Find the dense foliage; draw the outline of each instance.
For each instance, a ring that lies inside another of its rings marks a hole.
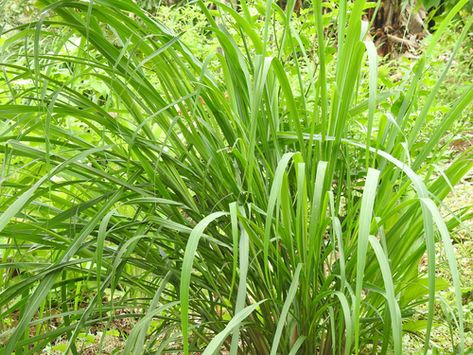
[[[405,333],[420,333],[427,349],[432,348],[431,335],[439,292],[449,285],[437,276],[436,246],[447,259],[455,296],[449,314],[455,351],[465,352],[464,320],[460,279],[450,231],[471,216],[466,208],[444,219],[437,206],[473,167],[472,149],[457,154],[445,169],[439,167],[446,136],[473,99],[472,84],[459,86],[457,98],[438,112],[435,103],[457,54],[469,33],[473,19],[466,19],[453,49],[427,94],[422,89],[437,43],[451,28],[467,0],[453,5],[423,49],[422,57],[404,73],[395,86],[379,69],[379,59],[362,14],[372,5],[363,0],[341,1],[328,13],[322,11],[322,1],[317,0],[296,19],[292,10],[296,1],[288,1],[285,11],[271,1],[253,5],[240,1],[238,11],[226,3],[214,2],[212,9],[199,2],[199,27],[205,48],[183,39],[129,0],[66,1],[41,0],[44,7],[38,21],[9,30],[2,38],[1,48],[0,145],[1,156],[0,235],[3,276],[0,280],[0,316],[2,327],[5,354],[35,353],[63,338],[68,342],[63,352],[81,353],[77,340],[84,331],[128,318],[136,321],[126,339],[125,354],[178,351],[212,354],[226,348],[231,354],[402,353]]]

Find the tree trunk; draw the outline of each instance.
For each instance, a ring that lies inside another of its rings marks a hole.
[[[376,16],[373,20],[373,36],[377,45],[379,54],[383,55],[401,53],[414,50],[418,48],[417,40],[423,37],[424,33],[424,23],[423,21],[426,16],[426,12],[422,7],[418,7],[414,4],[403,7],[402,0],[384,0],[376,14],[372,8],[369,13],[369,18]]]
[[[294,12],[298,14],[299,14],[301,9],[303,5],[303,0],[296,0],[295,3],[294,8]],[[284,10],[286,9],[287,4],[287,0],[278,0],[277,2],[280,7]]]

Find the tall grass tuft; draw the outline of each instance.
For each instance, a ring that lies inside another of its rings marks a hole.
[[[283,11],[269,0],[262,16],[253,16],[246,0],[240,2],[241,12],[215,0],[216,12],[199,3],[209,22],[210,36],[217,36],[220,48],[214,57],[200,62],[175,34],[127,0],[65,1],[40,0],[45,7],[39,20],[5,33],[1,53],[2,76],[0,149],[2,153],[0,235],[3,276],[0,280],[1,337],[6,340],[3,354],[35,353],[62,338],[67,341],[66,353],[80,353],[78,337],[93,326],[111,327],[115,319],[129,318],[136,322],[126,339],[125,354],[181,352],[211,354],[227,349],[232,354],[299,354],[402,353],[404,332],[413,324],[424,324],[425,351],[430,348],[437,293],[446,283],[436,278],[436,244],[444,250],[452,276],[456,307],[453,317],[458,352],[463,352],[464,342],[460,282],[450,232],[468,212],[444,220],[438,210],[439,203],[473,166],[471,149],[457,158],[437,177],[431,167],[440,157],[438,146],[446,131],[473,99],[473,90],[470,85],[439,121],[434,134],[423,146],[415,145],[445,74],[419,110],[419,90],[436,42],[467,0],[460,0],[434,34],[423,55],[397,88],[386,92],[378,82],[376,49],[367,34],[368,24],[362,20],[366,1],[339,1],[336,22],[337,37],[329,37],[321,0],[313,0],[314,43],[304,44],[292,23],[294,0]],[[470,20],[457,42],[461,43],[470,29]],[[426,303],[426,314],[418,311]],[[419,267],[426,262],[426,273]]]

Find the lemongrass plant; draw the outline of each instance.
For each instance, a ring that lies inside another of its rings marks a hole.
[[[216,55],[219,70],[209,70],[210,59],[200,62],[173,32],[126,0],[63,1],[43,0],[44,10],[36,23],[24,25],[4,35],[1,57],[2,76],[0,149],[2,153],[0,236],[3,276],[0,280],[0,319],[4,354],[35,353],[60,340],[67,340],[66,353],[80,353],[78,337],[92,326],[112,327],[115,319],[130,318],[136,322],[126,340],[125,354],[184,352],[262,354],[402,353],[404,330],[421,323],[426,352],[430,347],[437,292],[445,283],[436,278],[436,243],[442,245],[452,274],[456,308],[454,316],[457,352],[465,351],[460,280],[449,232],[466,213],[444,221],[437,206],[473,165],[471,150],[458,157],[439,177],[432,177],[428,162],[439,159],[438,143],[473,98],[473,90],[469,86],[439,121],[434,135],[421,147],[414,145],[452,61],[418,112],[414,112],[419,90],[435,44],[466,0],[459,1],[432,36],[423,56],[394,91],[384,92],[378,86],[376,48],[367,35],[368,24],[362,20],[366,1],[339,1],[336,23],[336,63],[330,62],[320,0],[313,0],[316,39],[312,48],[305,48],[292,24],[294,0],[288,2],[285,12],[268,0],[263,17],[254,16],[247,1],[240,1],[239,10],[215,1],[218,13],[201,4],[212,35],[217,37],[221,48]],[[462,32],[453,56],[468,32],[471,20]],[[282,24],[279,32],[273,32],[273,19]],[[420,271],[421,262],[427,263],[427,272]],[[417,312],[426,303],[427,313]]]

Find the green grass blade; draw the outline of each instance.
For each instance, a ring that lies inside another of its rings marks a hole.
[[[293,279],[290,286],[278,321],[276,330],[271,347],[271,355],[276,355],[278,350],[279,344],[288,313],[298,289],[299,283],[299,276],[302,268],[302,264],[298,264],[298,265],[294,273]]]
[[[360,214],[360,224],[357,245],[357,252],[356,283],[356,290],[353,316],[354,320],[355,351],[356,355],[359,351],[360,327],[360,313],[361,297],[366,261],[367,251],[374,205],[376,195],[376,191],[379,179],[380,171],[373,169],[369,169],[366,180],[362,200]]]
[[[228,215],[226,212],[216,212],[206,217],[195,226],[191,233],[185,250],[181,272],[180,289],[181,317],[181,324],[183,340],[183,347],[185,355],[189,353],[189,343],[188,339],[189,333],[189,290],[193,263],[195,255],[200,239],[208,225],[220,217]]]

